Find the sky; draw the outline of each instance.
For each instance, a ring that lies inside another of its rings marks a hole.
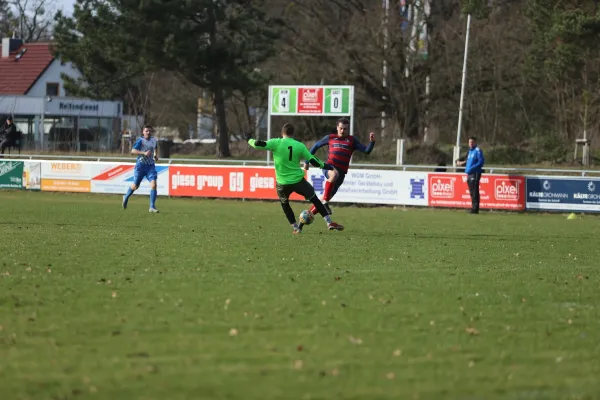
[[[56,6],[57,10],[62,9],[64,13],[70,15],[72,14],[73,6],[74,5],[76,0],[53,0],[56,2]]]

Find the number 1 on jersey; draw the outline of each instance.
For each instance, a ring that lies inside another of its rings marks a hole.
[[[292,161],[292,155],[293,157],[292,148],[293,150],[292,146],[288,146],[289,152],[289,161]]]

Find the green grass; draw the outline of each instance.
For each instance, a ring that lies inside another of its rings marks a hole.
[[[461,211],[337,207],[333,218],[346,225],[345,232],[327,232],[320,217],[299,237],[293,236],[277,203],[266,203],[158,198],[159,215],[149,215],[146,196],[135,196],[123,212],[118,196],[53,194],[30,192],[0,192],[2,218],[0,225],[0,397],[4,399],[450,399],[593,399],[600,393],[600,302],[598,269],[600,225],[593,215],[569,221],[562,215],[487,213],[468,215]],[[295,203],[296,214],[303,208]]]

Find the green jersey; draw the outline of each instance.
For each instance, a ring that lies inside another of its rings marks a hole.
[[[277,183],[284,185],[295,184],[304,179],[304,171],[299,164],[304,160],[308,160],[315,159],[319,164],[321,168],[324,168],[324,163],[312,154],[304,144],[292,138],[276,138],[264,142],[267,146],[257,146],[255,138],[248,141],[249,145],[257,149],[265,149],[272,152],[275,166],[276,176]]]

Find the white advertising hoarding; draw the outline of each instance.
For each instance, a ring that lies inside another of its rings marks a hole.
[[[339,202],[374,204],[403,205],[428,206],[427,185],[427,172],[415,172],[380,170],[350,169],[347,174],[343,183],[331,201],[332,203]],[[307,178],[314,187],[318,195],[322,196],[325,186],[326,179],[321,169],[311,168],[307,174]]]
[[[91,190],[94,193],[125,194],[128,187],[133,183],[135,163],[96,163],[92,165]],[[157,195],[169,195],[169,177],[167,165],[156,165],[157,175]],[[140,194],[149,195],[150,191],[150,185],[146,178],[144,178],[139,188],[135,193]]]

